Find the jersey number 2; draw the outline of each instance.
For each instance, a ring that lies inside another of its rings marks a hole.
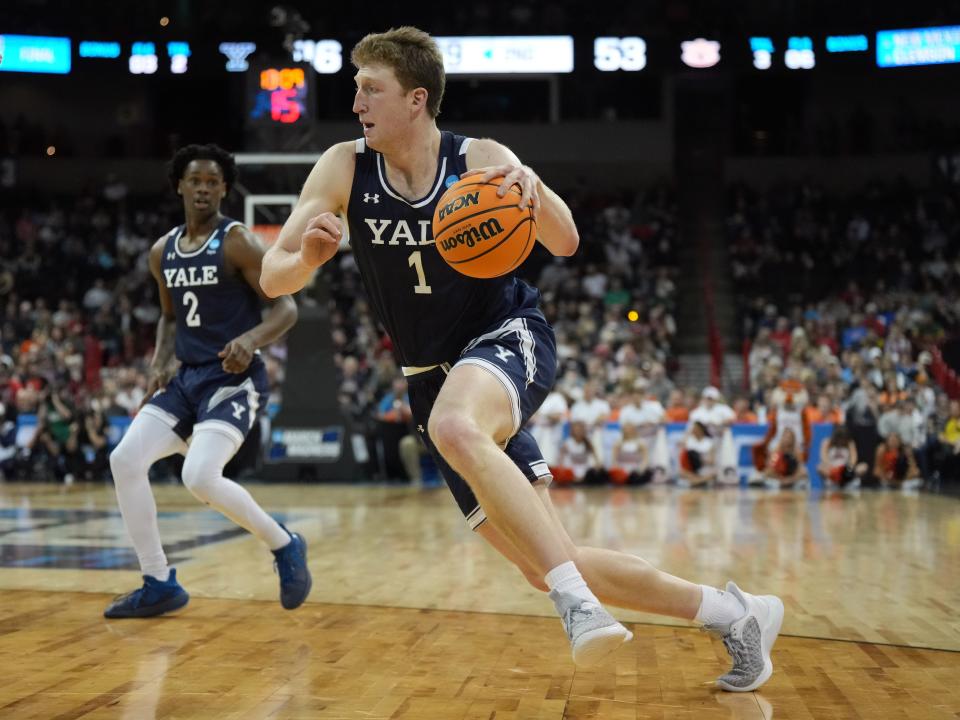
[[[195,293],[191,291],[186,291],[183,296],[183,304],[188,307],[186,318],[186,324],[190,327],[199,327],[201,324],[201,319],[197,311],[199,302]]]
[[[408,259],[408,265],[415,268],[417,274],[418,282],[414,287],[415,294],[432,294],[432,288],[426,282],[422,260],[421,251],[418,250],[411,253]]]

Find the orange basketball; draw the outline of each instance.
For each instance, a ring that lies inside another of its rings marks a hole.
[[[462,274],[476,278],[491,278],[505,275],[516,269],[529,255],[537,238],[537,228],[531,207],[521,211],[518,205],[521,195],[519,188],[513,185],[501,199],[497,193],[503,178],[495,178],[485,183],[479,175],[462,179],[449,187],[436,206],[433,219],[433,233],[437,249],[445,261]]]

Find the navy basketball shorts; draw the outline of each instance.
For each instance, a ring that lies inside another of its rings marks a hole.
[[[140,412],[159,418],[184,440],[202,429],[218,431],[231,437],[239,448],[255,422],[260,409],[266,407],[268,396],[268,382],[265,365],[259,357],[254,357],[246,371],[236,374],[224,371],[219,361],[201,365],[182,365],[168,385],[153,396]]]
[[[505,452],[532,484],[548,483],[553,479],[534,437],[523,427],[540,406],[553,385],[557,365],[554,333],[549,324],[542,318],[521,317],[511,319],[473,340],[451,366],[474,365],[489,371],[501,384],[510,401],[513,418],[513,433],[505,448]],[[432,456],[469,525],[473,531],[487,519],[467,482],[451,468],[435,447],[427,430],[429,417],[435,401],[451,368],[450,362],[430,369],[405,368],[412,414],[421,438]]]

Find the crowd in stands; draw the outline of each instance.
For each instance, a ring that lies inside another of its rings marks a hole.
[[[757,479],[781,485],[802,484],[810,457],[829,483],[901,485],[914,480],[954,479],[960,469],[960,406],[932,384],[926,344],[955,334],[960,317],[957,199],[949,187],[920,192],[901,184],[870,186],[857,195],[841,198],[810,184],[762,193],[735,187],[727,227],[747,348],[744,388],[727,388],[728,404],[712,389],[676,387],[671,379],[676,267],[676,203],[668,187],[608,196],[577,189],[566,194],[582,237],[577,255],[559,261],[538,248],[522,271],[542,291],[544,311],[557,330],[559,366],[556,386],[532,424],[558,480],[638,484],[676,479],[692,485],[730,481],[723,459],[725,428],[733,424],[768,424],[770,431],[754,454]],[[175,200],[129,198],[121,183],[110,182],[98,191],[60,200],[13,197],[0,203],[0,468],[7,478],[98,479],[108,477],[109,418],[134,414],[142,401],[160,305],[145,261],[150,244],[175,224],[180,212]],[[351,254],[343,252],[327,271],[341,406],[370,437],[382,470],[417,478],[421,450],[412,434],[404,383],[387,338],[371,316]],[[659,433],[666,423],[684,423],[685,433],[666,459]],[[838,430],[822,447],[809,447],[809,426],[832,422]],[[268,352],[267,363],[276,389],[283,371],[283,346]]]
[[[830,421],[844,426],[820,460],[826,470],[845,454],[851,457],[837,477],[885,484],[924,480],[956,479],[955,411],[948,396],[932,384],[929,346],[955,334],[960,326],[960,211],[956,186],[938,185],[922,190],[903,182],[873,183],[853,194],[831,193],[812,183],[777,187],[761,193],[742,186],[732,188],[727,228],[733,274],[746,343],[746,381],[752,406],[769,409],[776,389],[792,383],[808,394],[807,416],[810,421]]]

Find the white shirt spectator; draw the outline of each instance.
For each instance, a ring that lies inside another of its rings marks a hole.
[[[591,428],[603,422],[609,417],[611,410],[609,403],[601,398],[594,398],[591,400],[577,400],[571,409],[570,421],[579,421]]]
[[[736,415],[732,408],[725,404],[717,402],[712,407],[708,408],[705,404],[701,403],[691,412],[689,420],[690,424],[697,422],[701,422],[706,426],[713,437],[719,437],[720,431],[735,420]]]
[[[88,289],[84,295],[83,300],[83,306],[88,310],[93,311],[102,307],[105,303],[109,302],[112,296],[109,290],[104,287],[103,281],[98,279],[93,286]]]
[[[120,390],[117,394],[115,400],[116,404],[126,410],[129,415],[133,415],[136,411],[143,399],[145,394],[143,390],[139,386],[134,386],[127,389]]]
[[[568,412],[568,404],[563,394],[555,390],[549,393],[533,418],[531,424],[531,432],[537,442],[544,459],[550,466],[557,462],[559,450],[562,440],[563,422]]]
[[[641,402],[639,407],[633,403],[623,406],[620,411],[619,420],[621,426],[629,424],[640,429],[643,435],[649,434],[642,429],[655,428],[664,422],[665,410],[659,401],[647,398]]]
[[[607,275],[598,271],[596,271],[591,274],[584,277],[582,281],[582,285],[584,293],[593,298],[598,299],[602,299],[606,293],[607,285]]]

